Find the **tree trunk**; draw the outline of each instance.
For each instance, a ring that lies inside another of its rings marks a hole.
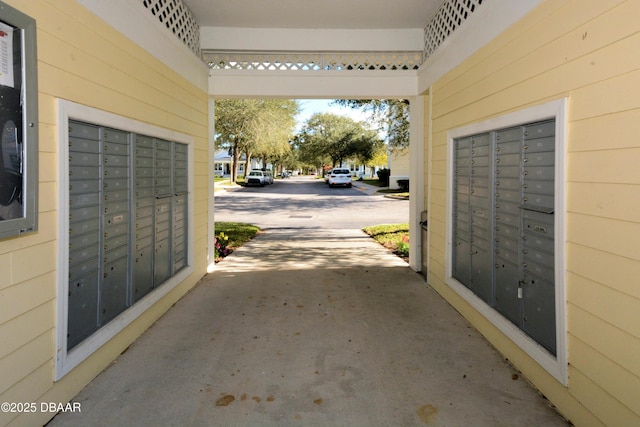
[[[234,141],[233,150],[231,178],[231,182],[233,182],[233,183],[237,182],[237,167],[239,159],[238,147],[238,143]]]
[[[251,153],[252,152],[245,152],[246,159],[245,160],[245,177],[250,171]]]

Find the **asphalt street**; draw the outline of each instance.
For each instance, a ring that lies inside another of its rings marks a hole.
[[[321,178],[304,176],[276,180],[274,184],[263,187],[239,187],[215,193],[215,221],[231,221],[251,223],[264,229],[271,228],[302,228],[339,229],[360,228],[371,225],[404,223],[409,221],[409,201],[388,198],[381,194],[373,194],[356,181],[353,188],[336,187],[331,189]]]

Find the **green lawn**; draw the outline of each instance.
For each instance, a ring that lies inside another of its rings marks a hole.
[[[377,178],[365,178],[364,177],[363,182],[367,184],[372,185],[379,187],[386,187],[386,186],[382,184],[384,183]]]
[[[214,177],[214,182],[217,183],[230,183],[231,181],[229,177],[221,177],[218,176]],[[239,175],[237,178],[237,183],[244,182],[244,177],[243,175]]]
[[[407,259],[409,255],[409,223],[403,223],[401,224],[387,224],[371,226],[363,228],[362,230],[373,238],[379,243],[389,249],[394,253],[402,258]]]
[[[235,222],[215,222],[214,227],[216,239],[217,240],[215,260],[218,261],[228,255],[232,252],[254,237],[260,232],[260,228],[251,224]]]
[[[408,200],[410,193],[400,189],[392,189],[394,190],[386,189],[381,189],[383,190],[379,190],[376,192],[383,194],[390,194],[395,196],[399,198],[407,198]]]

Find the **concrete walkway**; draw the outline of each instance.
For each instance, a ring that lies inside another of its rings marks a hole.
[[[216,271],[206,277],[106,370],[74,399],[82,404],[82,413],[57,415],[50,426],[492,426],[563,426],[567,425],[537,392],[505,362],[469,324],[404,263],[357,230],[334,230],[273,228],[266,231],[217,265]]]

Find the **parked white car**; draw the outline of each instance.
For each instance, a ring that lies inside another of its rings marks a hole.
[[[270,171],[255,170],[251,170],[249,174],[245,177],[245,183],[247,186],[254,185],[264,186],[268,184],[273,184],[273,177]]]
[[[350,170],[345,168],[333,168],[328,175],[328,179],[327,181],[330,187],[334,187],[340,185],[348,187],[352,187],[352,180]]]

